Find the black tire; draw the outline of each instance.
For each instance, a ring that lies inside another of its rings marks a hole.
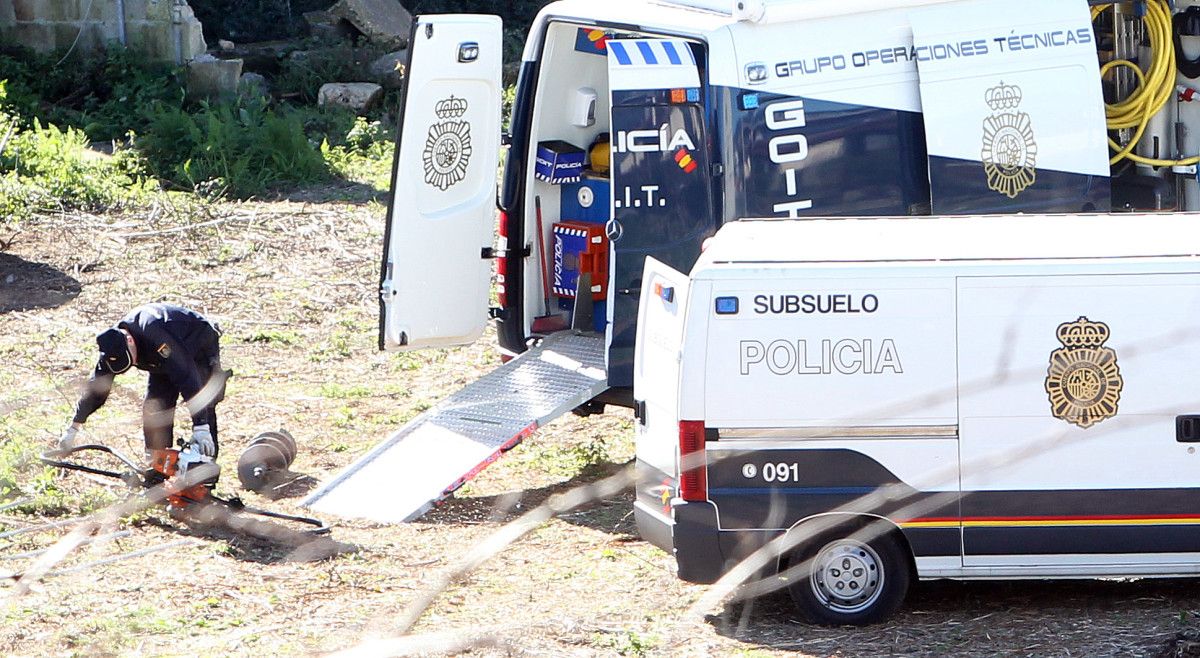
[[[789,592],[800,612],[808,621],[822,625],[864,625],[883,621],[894,613],[903,602],[911,580],[910,565],[907,548],[888,530],[877,534],[852,527],[828,532],[806,543],[789,565],[793,568]]]

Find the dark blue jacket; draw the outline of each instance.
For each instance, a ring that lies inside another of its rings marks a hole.
[[[186,401],[201,391],[219,358],[218,329],[199,313],[180,306],[158,303],[136,307],[118,323],[117,327],[128,331],[135,341],[137,352],[136,368],[168,378]],[[114,375],[103,368],[98,362],[76,407],[74,422],[83,423],[95,411],[103,405],[111,391]],[[208,423],[211,404],[199,409],[191,409],[193,425]]]

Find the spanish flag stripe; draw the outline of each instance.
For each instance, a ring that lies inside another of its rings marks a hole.
[[[1169,514],[1151,516],[1099,515],[1083,517],[1058,517],[1054,516],[1036,517],[972,517],[959,519],[947,518],[920,518],[897,522],[902,528],[946,528],[959,526],[968,527],[1023,527],[1148,525],[1200,525],[1200,515]]]

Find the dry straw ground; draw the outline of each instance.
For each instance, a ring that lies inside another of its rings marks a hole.
[[[38,581],[0,583],[0,653],[7,655],[303,655],[345,651],[353,655],[447,654],[541,656],[1194,655],[1200,595],[1196,580],[1118,582],[918,584],[898,618],[867,629],[819,629],[797,622],[785,593],[688,613],[705,588],[677,581],[671,557],[638,539],[632,520],[632,493],[620,489],[538,525],[473,570],[449,579],[453,569],[476,556],[496,530],[553,497],[619,472],[632,456],[632,418],[620,410],[599,418],[564,418],[531,438],[418,523],[391,527],[335,518],[334,538],[358,549],[322,561],[297,561],[291,545],[184,526],[155,509],[133,515],[71,552]],[[197,307],[223,324],[225,361],[237,373],[221,409],[223,493],[237,490],[232,466],[250,438],[261,431],[286,427],[301,443],[293,480],[272,500],[246,493],[247,502],[294,514],[303,493],[449,392],[499,363],[491,335],[466,348],[400,356],[375,351],[376,283],[383,213],[377,205],[290,202],[180,207],[165,203],[141,215],[47,217],[25,228],[0,255],[0,451],[31,441],[49,448],[61,428],[92,358],[91,336],[137,303],[163,299]],[[34,466],[17,474],[26,495],[50,504],[35,514],[0,508],[0,575],[24,572],[70,531],[72,518],[122,499],[124,490],[78,475],[55,475],[58,494],[38,494]],[[141,376],[123,375],[109,404],[87,426],[90,437],[138,455]],[[429,601],[408,634],[399,634],[418,601]]]

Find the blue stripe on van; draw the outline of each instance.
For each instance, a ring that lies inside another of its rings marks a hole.
[[[623,44],[619,42],[614,41],[609,43],[609,47],[620,65],[629,65],[633,63]]]
[[[663,41],[662,45],[671,64],[676,65],[681,65],[682,61],[677,52],[674,46],[674,44],[669,41]]]
[[[766,496],[779,495],[863,495],[872,493],[878,490],[878,487],[862,486],[838,487],[816,487],[788,488],[781,487],[732,487],[710,488],[710,498],[722,495],[762,495]]]
[[[647,64],[654,65],[658,64],[657,58],[648,42],[642,41],[636,42],[639,49]]]

